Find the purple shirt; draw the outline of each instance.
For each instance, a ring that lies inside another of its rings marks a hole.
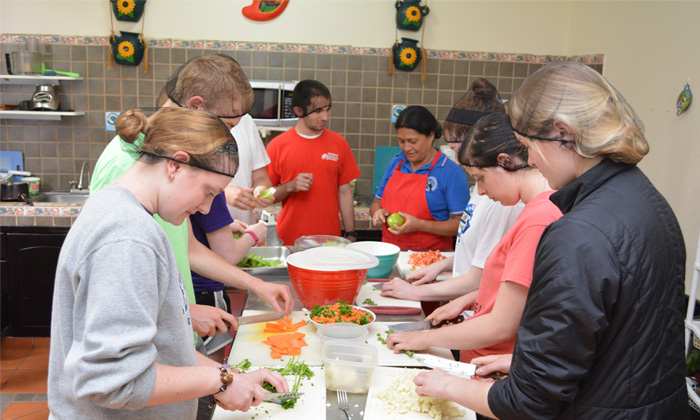
[[[209,214],[203,214],[198,212],[190,216],[190,220],[195,238],[205,246],[210,247],[206,235],[207,234],[216,231],[231,224],[233,220],[227,208],[225,193],[223,192],[214,197]],[[224,284],[202,276],[192,271],[192,279],[195,292],[206,291],[217,291],[224,290]]]

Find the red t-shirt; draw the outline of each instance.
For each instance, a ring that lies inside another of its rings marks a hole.
[[[339,236],[341,232],[338,186],[346,184],[361,175],[350,147],[344,137],[326,128],[319,137],[308,139],[301,136],[293,128],[272,139],[266,150],[272,162],[267,167],[268,176],[274,186],[289,182],[300,173],[313,173],[313,182],[311,188],[307,191],[294,192],[282,201],[282,210],[277,221],[277,235],[287,245],[293,245],[295,239],[305,235],[322,234]]]
[[[490,253],[484,265],[482,277],[477,298],[474,306],[475,314],[466,321],[491,312],[494,306],[501,282],[510,281],[529,288],[532,280],[536,250],[544,229],[563,215],[560,209],[550,201],[549,196],[555,191],[551,190],[540,194],[528,202],[512,227]],[[515,335],[510,340],[483,349],[465,350],[460,350],[460,361],[468,363],[474,358],[480,356],[512,353],[515,340]]]

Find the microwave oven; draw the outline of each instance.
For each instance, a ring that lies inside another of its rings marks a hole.
[[[258,126],[275,127],[288,127],[296,125],[298,119],[293,110],[292,105],[292,94],[297,82],[267,81],[250,81],[254,94],[254,103],[252,108],[248,112]]]

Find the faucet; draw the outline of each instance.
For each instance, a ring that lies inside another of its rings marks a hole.
[[[83,190],[89,190],[85,192],[89,192],[90,178],[91,167],[87,161],[84,161],[82,164],[79,177],[79,181],[77,183],[77,187],[75,181],[70,181],[69,183],[71,186],[71,192],[73,193],[78,192],[83,193]],[[86,186],[83,185],[83,176],[85,172],[87,166],[87,180],[88,182]]]

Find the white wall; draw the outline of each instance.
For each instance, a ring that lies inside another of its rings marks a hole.
[[[699,101],[700,97],[700,2],[693,1],[498,1],[427,0],[432,13],[428,16],[424,45],[427,49],[563,55],[605,54],[604,74],[623,94],[635,109],[646,126],[646,135],[651,145],[651,152],[640,165],[669,201],[680,221],[688,249],[688,280],[692,269],[700,226],[700,103],[696,103],[681,117],[675,116],[675,103],[678,93],[689,78]],[[395,12],[393,0],[291,0],[287,10],[277,19],[267,22],[248,21],[239,11],[252,0],[148,0],[145,33],[146,38],[158,38],[340,45],[390,48],[395,37]],[[106,0],[0,0],[0,33],[90,36],[105,36],[109,34],[109,12]],[[140,31],[140,25],[116,22],[116,29]],[[402,33],[420,40],[420,33]]]
[[[251,4],[253,0],[147,0],[144,36],[148,38],[165,38],[195,40],[219,40],[360,46],[390,48],[396,38],[394,0],[291,0],[285,11],[276,19],[266,22],[257,22],[246,19],[240,12],[243,7]],[[427,49],[545,54],[561,55],[565,53],[570,1],[489,1],[429,0],[430,14],[426,22],[425,45]],[[0,33],[93,36],[105,36],[109,34],[108,0],[0,0]],[[140,23],[134,24],[115,21],[115,27],[140,32]],[[420,39],[421,32],[402,31],[403,36]]]
[[[625,97],[645,125],[645,135],[650,144],[650,153],[639,165],[670,203],[682,227],[688,252],[687,279],[688,287],[691,278],[700,232],[700,26],[696,23],[700,13],[700,2],[643,1],[639,2],[575,2],[572,7],[569,43],[566,55],[579,55],[593,53],[605,53],[604,75]],[[694,104],[681,116],[676,116],[676,99],[688,80],[696,96]]]

